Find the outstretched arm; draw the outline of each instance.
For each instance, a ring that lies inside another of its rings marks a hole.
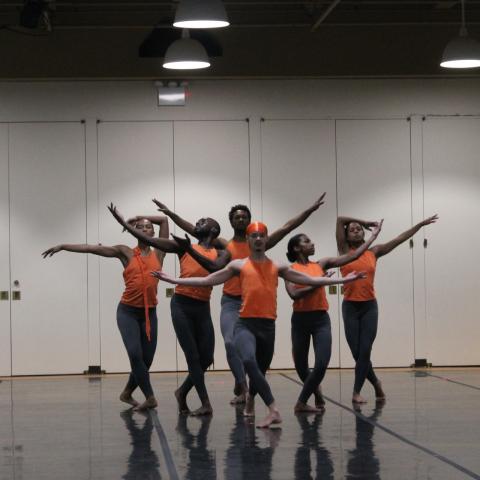
[[[361,220],[357,218],[341,216],[337,218],[336,229],[336,234],[337,248],[340,254],[344,254],[348,252],[349,248],[347,240],[347,233],[345,229],[346,225],[352,222],[358,223],[367,229],[378,226],[378,222]]]
[[[406,241],[416,233],[423,227],[430,224],[435,223],[438,219],[438,215],[436,214],[420,222],[408,230],[402,233],[398,236],[390,241],[384,244],[377,245],[371,248],[371,250],[375,255],[378,258],[387,254],[402,243]]]
[[[319,277],[319,276],[314,277],[294,270],[286,266],[279,267],[279,276],[293,283],[314,286],[323,286],[337,284],[343,284],[351,282],[361,278],[365,278],[365,272],[354,272],[342,278]]]
[[[214,261],[204,256],[192,247],[190,239],[187,234],[182,238],[172,234],[172,237],[178,245],[181,248],[191,255],[198,263],[210,273],[218,271],[222,269],[229,263],[231,259],[231,255],[229,251],[225,249],[217,250],[217,257]]]
[[[138,229],[128,223],[117,209],[116,206],[112,203],[107,207],[117,221],[130,233],[135,237],[145,243],[164,252],[171,253],[182,253],[179,248],[177,244],[172,240],[165,238],[156,238],[145,235]]]
[[[314,202],[315,203],[295,217],[291,219],[284,225],[270,234],[267,241],[266,248],[267,250],[272,248],[288,234],[293,230],[299,226],[315,211],[322,205],[324,204],[324,198],[327,192],[325,192]]]
[[[59,245],[48,249],[42,253],[43,258],[50,257],[61,251],[66,251],[78,253],[88,253],[100,256],[118,258],[124,266],[128,263],[129,259],[132,254],[130,248],[124,245],[109,246],[82,244],[61,244]]]
[[[359,258],[364,252],[370,248],[371,244],[375,241],[379,234],[381,230],[383,223],[383,218],[377,226],[373,227],[371,237],[365,242],[357,249],[352,251],[348,250],[345,254],[335,257],[325,258],[319,260],[318,263],[325,269],[340,267],[349,263]]]
[[[288,295],[294,300],[300,299],[304,297],[314,290],[320,287],[314,286],[307,286],[296,288],[294,284],[288,281],[285,281],[285,284]],[[325,277],[331,277],[334,273],[333,271],[325,273]]]
[[[241,260],[236,260],[231,262],[223,269],[213,273],[205,277],[175,278],[171,277],[165,273],[161,271],[152,272],[152,275],[157,278],[166,282],[175,284],[201,287],[218,285],[223,283],[239,273],[240,269]]]

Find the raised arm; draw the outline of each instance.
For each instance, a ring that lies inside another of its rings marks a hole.
[[[272,248],[280,241],[289,233],[296,228],[302,224],[306,219],[322,205],[324,204],[324,198],[327,192],[324,192],[311,206],[290,220],[281,227],[270,234],[267,241],[266,248],[267,250]]]
[[[153,203],[157,206],[159,211],[163,213],[168,217],[180,228],[189,234],[195,237],[195,227],[193,224],[179,216],[179,215],[172,211],[164,204],[156,199],[152,199]]]
[[[239,274],[241,266],[244,262],[241,260],[235,260],[231,262],[223,269],[213,273],[205,277],[175,278],[171,277],[162,271],[152,272],[152,275],[159,279],[169,283],[182,285],[202,287],[219,285],[225,282],[234,276]]]
[[[144,234],[138,229],[132,225],[128,223],[117,209],[116,206],[112,203],[107,207],[117,221],[130,233],[135,237],[145,243],[164,252],[171,253],[176,253],[180,254],[184,252],[180,250],[178,245],[174,241],[167,238],[158,238],[150,237]]]
[[[217,250],[217,257],[214,261],[204,256],[192,247],[190,239],[186,233],[185,238],[179,237],[172,234],[172,237],[178,245],[188,253],[204,268],[210,273],[218,271],[222,269],[229,263],[231,259],[231,255],[228,250],[222,249]]]
[[[378,222],[361,220],[357,218],[341,216],[337,218],[336,229],[336,234],[337,248],[340,254],[344,254],[348,252],[349,248],[347,238],[346,225],[353,222],[358,223],[363,227],[367,229],[378,226]]]
[[[361,278],[365,278],[365,272],[354,272],[342,278],[332,278],[324,276],[323,277],[306,275],[287,266],[284,266],[279,268],[279,275],[286,280],[298,284],[316,286],[324,286],[336,284],[343,284],[351,282]]]
[[[125,267],[132,254],[132,250],[128,247],[124,245],[109,246],[82,244],[61,244],[48,249],[42,253],[43,258],[50,257],[61,251],[65,251],[79,253],[88,253],[100,256],[118,258]]]
[[[383,223],[383,219],[372,229],[372,233],[369,239],[363,243],[360,247],[352,251],[348,250],[345,254],[335,257],[329,257],[321,259],[318,262],[324,270],[332,268],[340,267],[349,263],[359,258],[365,251],[369,249],[372,244],[378,236],[381,230]]]
[[[375,246],[370,249],[375,255],[378,258],[387,254],[402,243],[406,241],[416,233],[423,227],[435,223],[438,219],[438,215],[436,214],[422,221],[385,244],[380,244]]]

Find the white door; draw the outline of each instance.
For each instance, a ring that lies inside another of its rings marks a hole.
[[[46,260],[41,257],[41,252],[51,246],[61,243],[85,243],[86,233],[85,165],[85,139],[84,124],[71,122],[67,123],[27,123],[11,124],[9,128],[11,262],[12,318],[12,370],[14,375],[37,374],[80,373],[88,367],[86,256],[62,252]]]
[[[173,146],[171,122],[101,122],[98,127],[98,149],[99,221],[99,241],[104,245],[125,244],[134,248],[137,244],[136,238],[127,233],[122,233],[122,229],[105,207],[112,201],[125,216],[160,214],[152,202],[154,197],[169,205],[173,205]],[[100,290],[101,367],[108,372],[125,372],[130,370],[129,361],[116,322],[116,310],[124,288],[122,273],[124,268],[117,259],[99,258]],[[158,348],[151,371],[175,371],[177,366],[176,355],[176,339],[170,316],[170,299],[166,297],[166,289],[171,286],[160,282],[158,292]],[[169,253],[165,258],[164,271],[174,274],[175,256]]]
[[[2,124],[0,127],[0,224],[2,227],[0,230],[0,376],[4,376],[11,375],[11,344],[10,321],[10,276],[9,253],[9,204],[8,173],[8,125]]]
[[[283,263],[288,263],[286,256],[288,240],[296,233],[306,233],[315,244],[316,253],[314,258],[336,256],[336,247],[334,229],[336,219],[335,146],[335,130],[334,122],[329,120],[286,120],[271,121],[262,122],[261,132],[262,154],[262,193],[263,219],[271,232],[283,225],[286,221],[307,208],[326,190],[326,204],[320,207],[304,224],[290,234],[268,253],[269,257]],[[283,280],[279,280],[278,297],[278,317],[276,323],[276,342],[272,368],[293,368],[291,337],[292,300],[288,297]],[[327,294],[330,306],[329,312],[332,326],[332,348],[331,367],[338,367],[339,363],[338,347],[339,343],[338,299],[336,294]],[[311,349],[311,361],[313,358],[313,349]]]
[[[229,209],[236,204],[249,204],[249,140],[248,123],[244,121],[180,121],[174,123],[175,161],[175,210],[182,216],[193,222],[202,217],[212,217],[220,223],[222,237],[229,239],[233,234],[228,217]],[[220,328],[220,304],[222,285],[214,288],[211,300],[211,311],[216,337],[215,360],[214,365],[215,369],[228,369]],[[182,370],[187,368],[183,353],[179,349],[179,365]]]
[[[405,120],[394,120],[345,120],[337,121],[337,165],[338,209],[339,215],[356,217],[366,220],[386,219],[378,243],[386,242],[411,227],[411,192],[410,137],[409,123]],[[412,280],[412,253],[408,241],[378,261],[375,285],[379,307],[379,317],[378,332],[372,351],[372,361],[375,366],[407,366],[414,362],[414,342]],[[341,367],[350,367],[354,365],[344,334],[342,334],[341,349]]]
[[[434,365],[480,365],[480,353],[478,347],[480,332],[479,314],[480,306],[478,266],[479,260],[475,253],[480,241],[480,230],[478,226],[480,215],[480,118],[427,118],[423,125],[423,138],[424,152],[423,156],[424,176],[425,217],[437,212],[440,218],[437,223],[427,228],[424,233],[428,243],[425,253],[426,277],[426,313],[428,346],[427,359]]]

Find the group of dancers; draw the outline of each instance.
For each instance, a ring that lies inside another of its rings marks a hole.
[[[213,362],[215,340],[209,302],[213,285],[223,284],[220,321],[229,366],[235,380],[233,404],[245,404],[244,416],[255,416],[255,398],[258,393],[268,409],[267,416],[256,426],[263,428],[278,425],[282,420],[266,377],[274,352],[278,277],[284,278],[287,291],[293,302],[291,329],[294,364],[303,386],[294,408],[294,412],[321,413],[325,404],[320,387],[330,360],[332,340],[325,285],[345,284],[342,311],[346,338],[356,363],[352,402],[361,404],[367,402],[360,394],[366,379],[373,385],[377,401],[385,401],[385,395],[380,381],[375,375],[370,358],[378,324],[378,309],[375,296],[374,281],[377,260],[411,237],[421,228],[437,221],[437,215],[427,218],[387,243],[373,245],[381,230],[383,221],[367,221],[356,218],[342,217],[337,218],[336,235],[339,256],[310,260],[315,253],[314,243],[303,233],[292,236],[288,241],[287,254],[290,265],[278,263],[268,258],[266,252],[299,226],[324,203],[325,192],[319,199],[280,228],[270,233],[264,223],[252,221],[250,210],[246,205],[235,205],[230,209],[229,218],[234,236],[228,241],[220,237],[220,227],[217,221],[209,217],[200,218],[195,225],[182,218],[159,201],[153,200],[162,216],[141,215],[126,220],[113,204],[108,207],[115,219],[139,241],[135,249],[124,245],[109,246],[81,244],[61,244],[42,253],[45,259],[62,250],[118,258],[122,263],[125,289],[117,309],[117,324],[130,360],[131,372],[119,399],[141,411],[158,406],[148,375],[157,345],[157,289],[159,279],[177,285],[171,301],[171,313],[174,329],[188,366],[188,375],[175,394],[180,414],[211,415],[213,411],[205,383],[205,372]],[[161,270],[166,253],[177,253],[180,264],[180,277],[174,279]],[[194,386],[202,406],[192,411],[188,408],[187,397]],[[169,235],[168,218],[187,233],[184,238]],[[308,364],[309,344],[312,340],[316,360],[311,370]],[[140,404],[131,396],[138,386],[146,400]],[[333,278],[330,269],[340,267],[342,278]],[[155,238],[154,225],[159,226],[159,235]],[[314,406],[307,404],[312,395],[315,401]],[[189,235],[197,239],[198,243],[192,244]],[[365,239],[365,230],[371,230],[369,238]]]

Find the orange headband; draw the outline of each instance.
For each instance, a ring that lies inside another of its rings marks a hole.
[[[260,222],[253,222],[248,225],[248,226],[246,230],[246,234],[249,235],[254,232],[260,232],[265,234],[266,235],[268,234],[268,230],[266,225],[264,223]]]

